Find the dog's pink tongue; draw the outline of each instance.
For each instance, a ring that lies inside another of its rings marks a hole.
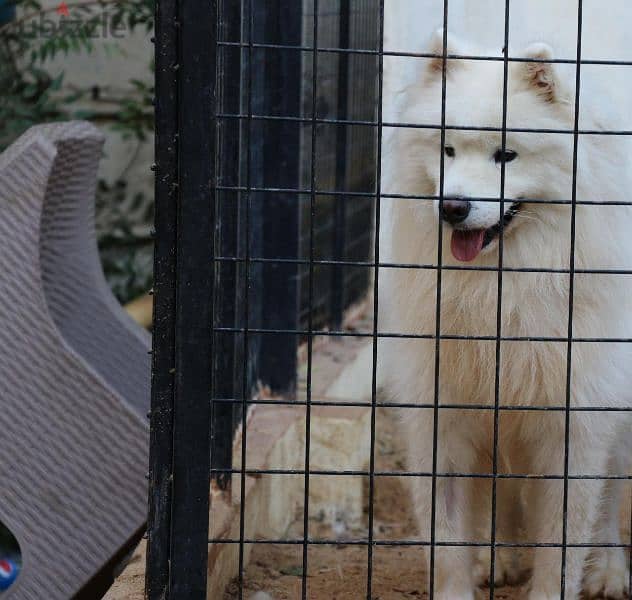
[[[483,246],[485,230],[454,230],[451,239],[451,250],[454,257],[459,261],[468,262],[474,260],[480,252]]]

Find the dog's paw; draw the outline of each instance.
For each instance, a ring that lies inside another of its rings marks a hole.
[[[629,568],[624,550],[620,548],[601,548],[593,553],[587,566],[584,584],[585,592],[588,598],[606,598],[616,600],[627,598],[629,582]]]
[[[550,573],[548,577],[541,576],[535,580],[531,579],[526,586],[526,593],[525,597],[529,600],[559,600],[562,598],[561,591],[561,584],[559,574]],[[564,598],[567,600],[578,600],[580,597],[580,590],[574,587],[569,589],[568,585],[565,589]]]
[[[495,552],[494,582],[495,586],[509,585],[513,586],[524,581],[527,575],[526,571],[521,566],[519,557],[516,552],[501,550]],[[490,566],[491,556],[489,549],[485,548],[480,553],[474,569],[475,580],[478,586],[488,586],[490,577],[491,570]]]

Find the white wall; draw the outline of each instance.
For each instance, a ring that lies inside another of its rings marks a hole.
[[[123,96],[129,89],[129,80],[134,78],[150,83],[154,79],[149,67],[153,51],[150,35],[140,26],[135,32],[122,31],[120,39],[109,37],[93,39],[94,51],[90,53],[84,51],[58,54],[55,59],[46,61],[45,67],[53,75],[64,72],[65,93],[73,87],[85,89],[98,84],[105,95]],[[131,196],[134,192],[141,191],[151,198],[153,194],[153,174],[148,170],[153,160],[153,140],[151,134],[146,142],[125,139],[110,127],[100,127],[106,138],[103,158],[100,165],[100,176],[112,183],[124,174],[129,183]],[[114,110],[117,105],[87,101],[77,108],[107,112]],[[68,0],[69,19],[76,19],[82,16],[76,5]],[[43,9],[55,9],[59,4],[59,0],[42,0]],[[55,23],[61,18],[53,11],[47,16]],[[25,10],[17,16],[24,16]]]

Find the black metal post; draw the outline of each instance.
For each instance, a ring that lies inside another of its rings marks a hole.
[[[171,517],[171,497],[174,377],[176,248],[177,146],[178,119],[177,92],[178,76],[176,67],[178,62],[177,31],[177,0],[161,0],[156,3],[155,36],[155,84],[156,90],[155,117],[155,228],[157,232],[154,253],[154,301],[151,410],[150,417],[150,450],[148,520],[147,533],[148,539],[146,581],[146,594],[149,599],[168,597]]]
[[[210,402],[212,395],[212,331],[213,323],[212,306],[214,273],[215,151],[215,95],[217,36],[217,0],[204,1],[181,1],[179,9],[180,34],[179,89],[179,176],[176,303],[175,373],[171,560],[170,599],[194,600],[206,598],[210,467]]]
[[[213,250],[215,199],[215,102],[217,2],[159,2],[157,8],[157,64],[156,87],[157,103],[156,268],[155,349],[153,383],[150,516],[147,589],[149,599],[194,600],[206,598],[208,543],[210,449],[210,404],[212,385]]]
[[[282,51],[256,52],[253,58],[252,99],[254,113],[268,115],[299,115],[302,79],[302,65],[300,52]],[[298,194],[253,194],[251,195],[252,235],[251,242],[254,256],[297,259],[299,250],[299,224],[300,210]],[[252,184],[282,188],[298,188],[300,164],[300,125],[287,121],[253,129],[251,137],[252,149],[251,156]],[[251,295],[251,304],[255,318],[265,329],[296,330],[298,326],[299,283],[297,265],[279,262],[264,264],[250,270],[254,285],[260,293]],[[259,337],[251,347],[256,353],[256,369],[254,377],[275,392],[292,395],[296,385],[297,351],[298,337],[292,334],[270,334]],[[295,0],[281,0],[269,3],[253,2],[253,34],[256,39],[267,39],[286,46],[300,46],[302,42],[302,22],[303,2]]]
[[[212,402],[211,450],[212,469],[216,470],[213,477],[220,489],[228,489],[231,480],[229,471],[232,467],[233,435],[234,424],[239,421],[233,418],[234,407],[230,402]],[[228,399],[238,397],[240,388],[240,378],[236,373],[239,368],[237,335],[233,333],[216,333],[215,338],[213,399]],[[217,193],[216,210],[216,250],[221,257],[239,257],[239,193],[231,191]],[[242,49],[224,46],[218,53],[218,103],[221,112],[233,112],[239,110],[242,88],[240,74],[242,70]],[[240,138],[241,122],[234,120],[218,120],[218,145],[221,158],[217,166],[218,184],[226,186],[239,186],[241,172],[241,149]],[[218,263],[215,273],[215,322],[218,326],[235,327],[237,323],[238,288],[239,280],[237,263],[228,261]],[[219,33],[223,41],[240,40],[242,31],[242,4],[233,0],[221,0],[219,21]]]
[[[347,227],[346,206],[347,198],[342,195],[335,196],[334,213],[333,242],[333,261],[341,261],[345,260],[346,232]],[[339,264],[332,268],[331,287],[331,319],[333,328],[339,330],[342,324],[345,301],[344,270]],[[335,191],[346,191],[347,183],[347,168],[348,126],[338,124],[336,130],[336,154]],[[343,52],[338,55],[338,79],[337,120],[347,120],[348,116],[349,90],[349,53]],[[350,0],[340,0],[339,29],[339,42],[340,48],[348,49],[350,44]]]

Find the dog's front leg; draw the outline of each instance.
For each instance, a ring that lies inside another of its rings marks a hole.
[[[620,600],[627,597],[629,590],[629,567],[628,554],[623,547],[603,547],[592,548],[589,558],[584,583],[584,591],[587,598],[598,598],[602,597]],[[605,481],[600,513],[594,531],[595,542],[606,544],[621,544],[623,540],[621,534],[621,506],[626,496],[627,482],[621,478]],[[622,429],[622,433],[613,445],[612,450],[610,474],[622,477],[629,473],[632,456],[632,441],[628,433],[632,428],[629,419]]]
[[[566,541],[570,546],[565,549],[564,580],[564,599],[575,600],[580,597],[583,573],[589,548],[580,544],[590,544],[592,531],[597,517],[603,482],[599,480],[581,479],[570,479],[568,483],[566,522]],[[529,538],[538,543],[559,543],[563,541],[562,524],[564,520],[564,482],[558,479],[538,481],[527,507],[527,522],[530,526]],[[569,474],[605,473],[608,453],[604,441],[608,435],[587,415],[574,413],[571,428],[569,456]],[[533,572],[529,600],[559,600],[561,596],[563,551],[558,547],[537,547],[534,554]],[[546,441],[536,450],[533,465],[535,474],[551,474],[551,465],[564,465],[564,431],[557,428],[557,432],[549,431],[541,438]]]
[[[480,547],[476,546],[459,545],[451,546],[450,542],[458,544],[481,541],[477,524],[481,517],[480,501],[488,498],[485,479],[460,478],[441,478],[437,483],[435,538],[439,544],[435,549],[435,598],[442,600],[457,600],[465,599],[472,600],[476,597],[477,580],[475,567]],[[467,466],[468,462],[463,455],[458,466],[467,465],[463,472],[476,472],[477,469]],[[474,455],[474,449],[468,448],[469,456]]]
[[[430,574],[430,555],[434,552],[434,600],[474,600],[476,587],[474,575],[474,559],[477,548],[458,544],[477,541],[472,512],[476,504],[477,488],[483,482],[470,478],[441,476],[447,473],[459,471],[464,473],[475,472],[474,463],[476,453],[470,444],[464,441],[470,437],[453,422],[440,425],[438,433],[437,456],[437,475],[435,482],[434,523],[433,522],[432,477],[413,477],[411,483],[413,500],[420,536],[425,543],[434,539],[437,544],[433,552],[429,547],[425,547],[427,573]],[[432,411],[418,410],[418,419],[408,421],[409,431],[408,461],[410,470],[432,473],[432,450],[433,428]]]

